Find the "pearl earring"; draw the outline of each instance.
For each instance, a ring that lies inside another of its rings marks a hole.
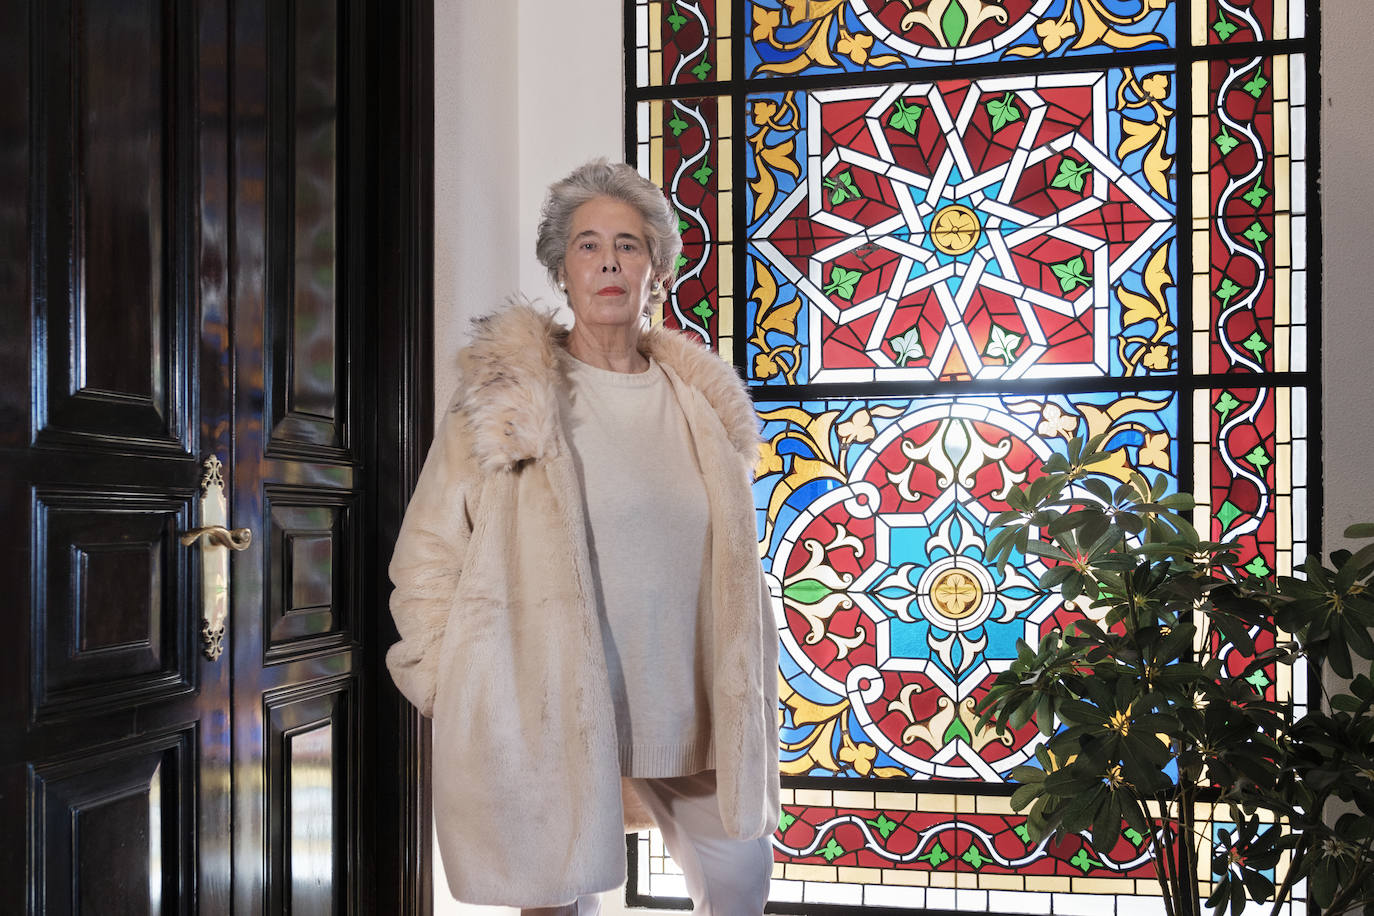
[[[566,283],[563,279],[559,279],[557,283],[558,289],[563,292],[567,291],[566,290]]]

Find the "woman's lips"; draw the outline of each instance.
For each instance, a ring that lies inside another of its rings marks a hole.
[[[624,292],[624,288],[616,286],[606,286],[597,291],[599,295],[619,295]]]

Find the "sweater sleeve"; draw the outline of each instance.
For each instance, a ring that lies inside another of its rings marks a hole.
[[[440,664],[439,656],[471,529],[469,500],[474,490],[475,471],[469,457],[461,417],[451,410],[444,416],[405,515],[388,571],[394,586],[389,606],[401,639],[387,651],[386,664],[399,690],[427,717],[432,716]]]

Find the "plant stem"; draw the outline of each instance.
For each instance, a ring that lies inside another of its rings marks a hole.
[[[1173,877],[1172,892],[1176,900],[1178,913],[1182,916],[1196,916],[1196,906],[1191,898],[1197,896],[1188,892],[1188,873],[1187,863],[1190,858],[1186,852],[1193,840],[1191,826],[1185,816],[1189,801],[1181,785],[1176,790],[1175,799],[1169,803],[1177,806],[1175,821],[1176,828],[1172,854]]]
[[[1161,882],[1167,913],[1171,916],[1180,916],[1177,911],[1175,843],[1176,833],[1171,826],[1173,822],[1169,807],[1170,803],[1166,800],[1161,802],[1161,811],[1160,828],[1153,834],[1157,838],[1163,833],[1163,848],[1156,841],[1156,858],[1163,876]]]
[[[1166,916],[1180,916],[1176,911],[1173,889],[1174,882],[1169,860],[1172,858],[1171,844],[1166,841],[1164,849],[1160,847],[1159,834],[1168,829],[1162,820],[1159,827],[1153,831],[1155,850],[1155,865],[1165,904]]]
[[[1198,916],[1200,908],[1197,874],[1198,848],[1204,842],[1210,843],[1209,837],[1197,829],[1195,817],[1197,789],[1195,784],[1190,780],[1182,785],[1180,804],[1180,836],[1187,839],[1180,844],[1178,866],[1181,898],[1187,901],[1187,912],[1193,916]]]
[[[1307,848],[1310,844],[1309,835],[1305,832],[1300,832],[1297,844],[1292,851],[1289,861],[1289,866],[1286,872],[1282,883],[1276,892],[1269,916],[1278,916],[1280,909],[1290,894],[1297,875],[1296,863],[1300,861],[1305,856]]]
[[[1168,866],[1169,852],[1161,846],[1161,833],[1166,829],[1167,813],[1158,822],[1151,815],[1147,802],[1133,789],[1130,794],[1147,825],[1147,834],[1153,854],[1153,864],[1157,882],[1161,890],[1165,906],[1166,916],[1179,916],[1175,911],[1171,893],[1172,879]]]
[[[1163,828],[1162,824],[1157,824],[1149,815],[1148,808],[1140,802],[1142,813],[1146,820],[1149,839],[1153,851],[1152,862],[1156,875],[1156,879],[1163,895],[1167,916],[1175,916],[1169,892],[1170,880],[1168,872],[1165,866],[1165,853],[1160,849],[1159,834]]]

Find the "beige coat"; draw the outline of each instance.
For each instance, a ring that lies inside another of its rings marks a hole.
[[[390,607],[402,638],[386,655],[397,687],[434,722],[433,799],[439,841],[453,896],[465,902],[529,907],[555,905],[618,886],[625,878],[624,830],[638,813],[623,809],[614,714],[594,602],[584,515],[574,467],[560,422],[558,392],[565,384],[556,354],[564,332],[533,307],[518,304],[475,324],[475,341],[460,354],[460,388],[437,434],[404,521],[390,568],[395,587]],[[728,833],[744,840],[772,833],[778,818],[776,632],[762,579],[750,482],[757,451],[757,421],[747,394],[729,365],[678,332],[655,329],[643,334],[641,348],[662,365],[683,408],[707,489],[713,543],[710,600],[713,665],[708,686],[721,816]]]

